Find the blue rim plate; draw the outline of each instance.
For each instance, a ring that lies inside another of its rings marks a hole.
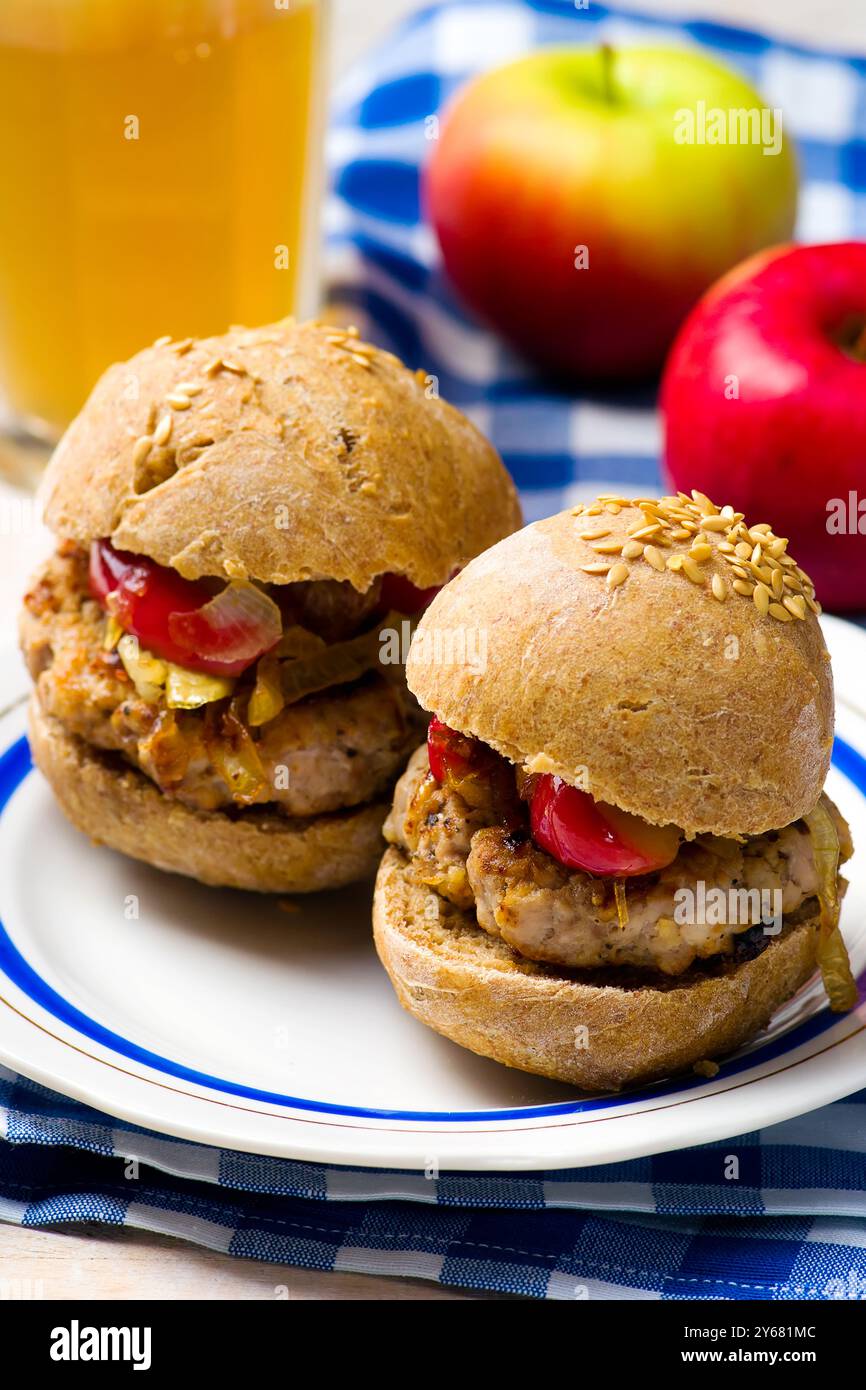
[[[326,1162],[395,1167],[546,1168],[603,1162],[733,1135],[804,1111],[866,1085],[866,1035],[859,1011],[839,1019],[824,1008],[820,985],[814,981],[779,1013],[761,1039],[727,1062],[713,1081],[690,1076],[624,1095],[593,1098],[475,1057],[418,1025],[399,1010],[371,946],[367,888],[277,905],[270,899],[206,889],[95,848],[65,823],[40,775],[31,769],[20,706],[0,720],[0,1057],[8,1066],[129,1122],[224,1147]],[[856,689],[839,687],[839,727],[829,788],[851,822],[856,843],[866,841],[866,722]],[[866,880],[855,854],[843,921],[856,969],[866,986]],[[831,618],[825,625],[838,670],[855,670],[866,653],[866,634]]]

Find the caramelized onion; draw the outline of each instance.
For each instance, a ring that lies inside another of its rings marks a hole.
[[[274,655],[266,655],[259,660],[256,669],[256,682],[249,701],[247,713],[247,722],[254,727],[262,726],[277,717],[283,710],[285,703],[280,677],[280,664]]]
[[[165,682],[165,693],[166,705],[170,708],[193,710],[230,697],[236,683],[233,678],[209,675],[176,665],[172,663],[167,663],[167,674]]]
[[[139,697],[146,702],[156,705],[160,701],[167,676],[167,665],[147,651],[140,648],[138,639],[129,634],[122,634],[118,640],[117,647],[121,662]]]
[[[205,731],[205,744],[211,761],[228,788],[236,804],[244,806],[267,799],[269,789],[264,770],[252,737],[233,709],[228,709],[216,724],[210,724]]]
[[[324,649],[326,645],[324,638],[296,623],[285,628],[283,632],[274,654],[281,659],[293,659],[306,658]]]
[[[307,657],[281,662],[281,685],[286,705],[294,702],[335,685],[350,683],[379,665],[380,635],[382,628],[397,627],[401,620],[398,614],[389,614],[379,626],[348,640],[327,646]]]
[[[844,1012],[854,1007],[858,999],[857,987],[852,974],[847,951],[839,926],[840,908],[838,888],[839,840],[835,823],[827,805],[826,798],[823,793],[814,810],[803,818],[811,836],[814,861],[818,880],[818,894],[820,909],[817,955],[824,985],[833,1012]]]
[[[187,773],[190,759],[190,744],[179,727],[174,711],[164,709],[159,715],[145,744],[153,776],[161,789],[171,789],[182,782]]]

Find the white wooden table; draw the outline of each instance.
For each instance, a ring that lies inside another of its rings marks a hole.
[[[239,1259],[187,1246],[169,1238],[133,1231],[92,1227],[59,1228],[55,1231],[26,1230],[0,1224],[0,1278],[41,1290],[45,1299],[276,1299],[284,1288],[290,1300],[346,1299],[464,1299],[481,1295],[450,1291],[418,1281],[345,1274],[326,1274]],[[674,15],[701,15],[732,24],[757,25],[810,45],[866,52],[866,4],[857,0],[753,0],[632,0],[635,10]],[[340,73],[399,18],[420,6],[417,0],[334,0],[333,71]],[[21,499],[0,484],[0,642],[13,631],[19,598],[26,575],[46,541],[39,531],[8,525],[9,505]]]

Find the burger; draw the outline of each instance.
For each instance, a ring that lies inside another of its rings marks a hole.
[[[92,839],[151,864],[213,884],[278,893],[339,886],[374,871],[382,849],[381,828],[396,777],[424,729],[420,711],[405,686],[399,641],[436,590],[470,558],[521,524],[516,494],[496,453],[467,419],[436,396],[431,380],[407,370],[394,356],[360,341],[356,330],[288,321],[200,341],[164,339],[106,372],[54,453],[43,487],[44,514],[59,543],[25,595],[21,644],[36,685],[29,718],[33,756],[70,820]]]
[[[397,786],[375,891],[374,940],[401,1003],[414,1017],[476,1053],[592,1091],[608,1091],[690,1069],[714,1075],[716,1058],[745,1044],[819,967],[833,1009],[851,1008],[857,996],[839,926],[840,864],[853,853],[848,826],[824,792],[833,732],[833,683],[812,583],[768,524],[748,525],[743,514],[695,492],[657,499],[605,496],[525,528],[478,557],[434,599],[415,630],[407,667],[408,685],[432,716],[426,745],[416,750]]]

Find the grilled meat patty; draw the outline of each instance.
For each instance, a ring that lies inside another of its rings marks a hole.
[[[83,552],[68,547],[50,559],[26,597],[22,625],[22,645],[42,709],[95,748],[119,753],[153,780],[162,791],[195,809],[212,810],[256,802],[273,803],[289,816],[312,816],[374,800],[387,790],[423,728],[416,705],[404,687],[374,671],[352,685],[335,687],[286,706],[277,717],[252,732],[234,718],[229,730],[220,715],[227,703],[189,711],[168,709],[162,697],[154,704],[139,697],[116,652],[104,649],[105,618],[100,606],[88,596],[87,557]],[[226,765],[248,739],[263,771],[263,790],[245,799],[226,780]],[[326,610],[329,631],[339,630],[337,599],[342,586],[330,585],[320,596],[304,595],[304,611]],[[301,586],[290,586],[293,609],[299,605]],[[362,607],[355,605],[351,617],[357,622]]]
[[[625,881],[625,921],[621,919],[610,883],[581,871],[567,869],[533,843],[527,831],[493,824],[484,807],[471,807],[453,790],[440,784],[429,774],[426,748],[417,749],[397,786],[393,808],[385,826],[385,838],[409,852],[419,878],[465,911],[474,909],[480,926],[525,957],[566,967],[587,968],[609,965],[651,968],[675,977],[697,959],[731,952],[738,934],[760,922],[762,909],[772,898],[760,900],[761,890],[780,891],[780,912],[788,916],[817,892],[818,884],[810,837],[803,822],[740,841],[707,835],[683,843],[675,861],[662,871]],[[700,881],[706,894],[716,887],[726,895],[725,907],[691,914],[704,920],[687,921],[676,893],[684,889],[694,894]],[[848,826],[831,804],[843,861],[853,853]],[[731,899],[730,889],[756,892]]]

